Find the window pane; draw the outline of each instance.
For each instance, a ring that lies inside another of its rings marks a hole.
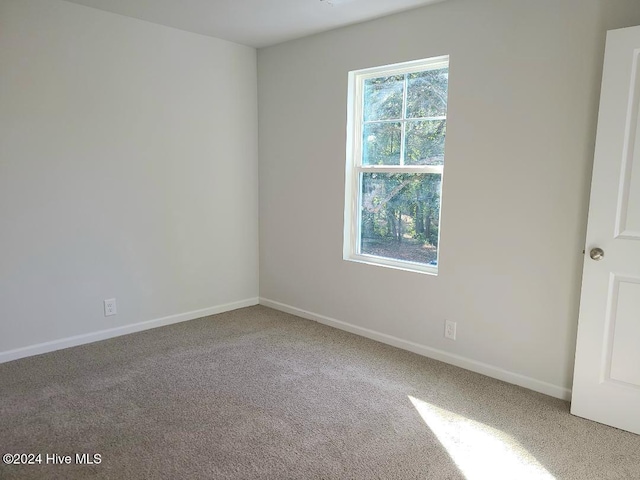
[[[393,259],[433,265],[437,265],[437,250],[439,229],[441,174],[408,174],[362,173],[360,205],[361,212],[360,239],[360,253]]]
[[[417,118],[446,116],[447,110],[448,74],[448,68],[432,70],[416,73],[408,74],[407,105],[406,118]]]
[[[410,165],[444,165],[444,152],[446,129],[446,120],[437,120],[435,121],[408,121],[406,125],[405,144],[405,164]]]
[[[362,165],[400,165],[401,123],[394,123],[386,122],[384,123],[372,123],[364,125],[363,132],[363,154]]]
[[[404,75],[369,79],[364,81],[364,122],[370,121],[397,119],[402,119],[402,111],[404,80]]]

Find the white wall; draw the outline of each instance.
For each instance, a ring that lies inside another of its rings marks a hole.
[[[605,29],[640,24],[640,4],[635,0],[452,0],[438,4],[258,51],[260,150],[260,296],[268,300],[323,316],[350,324],[353,330],[375,336],[377,332],[415,343],[436,356],[564,398],[571,385],[587,209]],[[422,58],[450,54],[450,93],[439,273],[437,277],[342,261],[347,71]],[[455,343],[443,338],[444,318],[458,322],[458,339]]]
[[[57,0],[0,0],[0,353],[19,348],[245,300],[255,302],[258,294],[257,117],[256,53],[254,49]],[[105,319],[102,309],[103,298],[117,297],[119,314]]]

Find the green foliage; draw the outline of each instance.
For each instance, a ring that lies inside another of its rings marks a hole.
[[[364,83],[362,157],[362,165],[443,165],[446,130],[448,68],[413,73],[368,79]],[[362,243],[374,244],[379,241],[403,243],[411,240],[414,244],[438,246],[441,175],[433,173],[362,173],[361,233]]]
[[[404,163],[408,165],[442,165],[444,161],[444,150],[446,127],[448,68],[415,73],[402,75],[369,79],[364,82],[364,120],[362,144],[364,165],[400,165],[401,144],[404,140],[405,155]],[[403,99],[406,87],[406,107],[403,113]],[[405,123],[404,139],[402,132]]]
[[[404,238],[412,238],[420,240],[437,247],[439,221],[441,176],[438,174],[402,173],[364,173],[362,184],[362,238],[391,238],[401,243]]]
[[[407,94],[407,118],[420,118],[446,116],[447,108],[448,74],[448,69],[439,69],[409,74],[407,80],[408,89]]]
[[[364,122],[383,120],[390,120],[402,118],[404,75],[384,77],[365,80],[364,103]]]

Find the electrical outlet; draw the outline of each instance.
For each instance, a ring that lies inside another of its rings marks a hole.
[[[450,320],[446,320],[445,323],[445,329],[444,336],[452,340],[456,340],[456,332],[457,326],[456,322]]]
[[[116,315],[117,313],[116,298],[111,298],[113,299],[105,299],[104,302],[104,317],[109,316]]]

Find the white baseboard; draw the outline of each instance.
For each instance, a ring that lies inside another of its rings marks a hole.
[[[264,306],[288,313],[368,338],[399,348],[450,364],[497,379],[557,398],[571,400],[571,390],[513,372],[491,365],[473,360],[465,357],[422,345],[386,334],[304,310],[282,303],[261,297],[258,302]]]
[[[75,346],[86,344],[128,334],[177,323],[251,306],[259,304],[259,298],[250,298],[244,300],[169,316],[114,328],[70,337],[11,350],[0,352],[0,363],[11,361],[30,356],[37,355]]]

